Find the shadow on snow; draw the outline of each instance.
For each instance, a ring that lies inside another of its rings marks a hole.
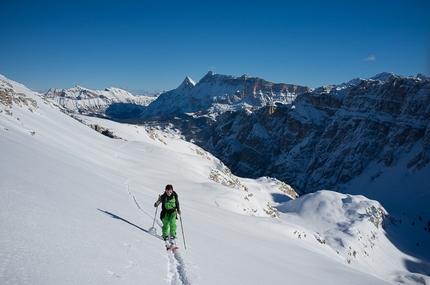
[[[138,226],[123,218],[110,212],[97,208],[97,210],[110,216],[115,219],[120,220],[130,225],[135,227],[144,232],[148,234],[158,238],[162,240],[163,240],[162,237],[152,232],[151,231]]]

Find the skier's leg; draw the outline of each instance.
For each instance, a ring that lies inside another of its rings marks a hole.
[[[163,222],[162,233],[162,237],[164,238],[168,236],[169,234],[169,224],[170,226],[169,214],[167,214],[163,217],[162,222]]]
[[[176,231],[177,227],[176,222],[176,212],[175,212],[171,215],[170,222],[170,236],[177,238],[176,237]]]

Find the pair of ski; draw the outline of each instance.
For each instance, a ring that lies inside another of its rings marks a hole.
[[[165,241],[165,245],[166,251],[167,251],[171,250],[173,253],[176,253],[179,249],[177,245],[176,244],[176,239],[173,239],[169,236]],[[162,236],[161,236],[156,233],[156,229],[153,227],[152,227],[147,231],[146,231],[147,233],[156,237],[162,240],[163,240]]]
[[[176,253],[179,249],[176,244],[176,243],[175,239],[171,239],[170,236],[165,242],[166,251],[170,251],[170,250],[174,253]]]

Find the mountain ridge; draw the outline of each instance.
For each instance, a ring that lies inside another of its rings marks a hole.
[[[291,84],[276,84],[269,82],[257,77],[251,77],[244,75],[240,77],[219,74],[209,71],[203,78],[196,83],[187,76],[183,82],[178,88],[168,91],[162,94],[153,102],[144,109],[140,117],[145,118],[153,116],[198,112],[210,112],[213,116],[229,110],[234,110],[251,107],[253,108],[264,106],[271,102],[277,102],[288,103],[295,99],[297,94],[310,90],[310,88]]]

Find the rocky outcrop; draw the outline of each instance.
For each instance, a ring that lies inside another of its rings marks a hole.
[[[4,107],[0,108],[0,112],[4,112],[9,115],[12,115],[12,108],[13,104],[23,107],[27,107],[29,111],[33,112],[38,108],[37,103],[34,99],[27,97],[24,93],[16,92],[11,84],[6,80],[0,77],[0,103]]]

